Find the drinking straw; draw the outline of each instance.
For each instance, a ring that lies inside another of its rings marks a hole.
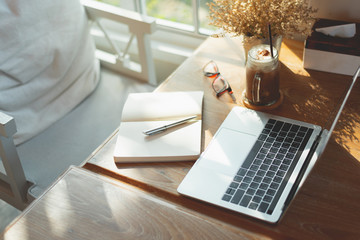
[[[274,58],[273,49],[272,37],[271,30],[271,25],[269,22],[268,26],[269,32],[270,48],[272,58]]]

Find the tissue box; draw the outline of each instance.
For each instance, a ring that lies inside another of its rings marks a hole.
[[[311,36],[306,39],[303,60],[303,64],[304,68],[348,75],[353,75],[360,64],[360,24],[356,23],[356,35],[351,38],[342,38],[329,36],[315,31],[314,29],[318,28],[349,24],[349,22],[320,19],[314,24],[313,29],[314,30]]]

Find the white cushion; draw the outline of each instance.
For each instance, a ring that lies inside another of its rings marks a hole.
[[[15,1],[0,1],[0,110],[15,118],[18,131],[14,137],[15,143],[19,144],[29,139],[45,129],[72,109],[94,90],[99,80],[99,64],[94,55],[94,45],[90,37],[86,15],[84,9],[78,0],[53,0],[49,1],[37,0],[19,0]]]

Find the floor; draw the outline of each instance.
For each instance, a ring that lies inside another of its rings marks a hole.
[[[119,125],[121,117],[122,108],[128,94],[132,92],[151,92],[155,87],[118,74],[105,69],[100,73],[102,78],[97,88],[92,95],[91,95],[70,113],[39,135],[22,145],[18,146],[17,150],[25,172],[26,178],[37,185],[32,190],[32,194],[38,196],[60,175],[71,165],[80,165]],[[14,208],[10,205],[0,200],[0,233],[4,230],[6,226],[18,216],[21,212]]]

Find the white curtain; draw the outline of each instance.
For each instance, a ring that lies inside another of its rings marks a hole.
[[[95,89],[99,80],[99,65],[94,56],[94,45],[90,37],[86,15],[83,8],[78,0],[0,0],[0,111],[14,117],[18,131],[14,137],[15,144],[19,144],[29,139],[45,129],[74,108]]]

